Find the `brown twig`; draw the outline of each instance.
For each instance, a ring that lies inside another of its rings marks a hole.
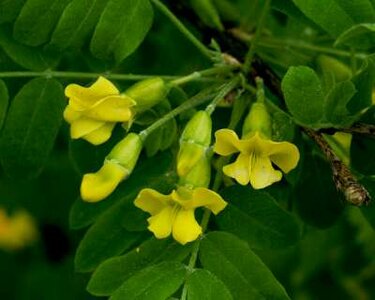
[[[374,138],[375,138],[375,125],[369,124],[360,123],[356,123],[351,126],[352,127],[339,129],[330,128],[326,129],[322,129],[318,132],[329,134],[333,134],[337,132],[337,131],[349,133],[354,134],[358,134],[368,136]]]
[[[360,184],[358,182],[349,169],[336,155],[323,136],[320,132],[317,132],[307,128],[303,128],[303,130],[310,138],[314,140],[323,152],[328,160],[330,162],[333,174],[333,179],[338,190],[342,191],[345,196],[346,200],[353,205],[360,206],[364,204],[368,205],[371,199],[369,194],[367,190]]]

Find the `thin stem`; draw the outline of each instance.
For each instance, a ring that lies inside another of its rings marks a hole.
[[[230,157],[220,157],[218,163],[218,169],[215,175],[214,182],[212,188],[213,191],[218,191],[221,185],[223,176],[222,167],[230,161]],[[202,239],[198,239],[193,246],[191,256],[188,264],[188,268],[189,272],[193,271],[197,261],[201,240]],[[211,215],[211,211],[209,209],[205,209],[201,222],[202,231],[203,233],[206,231],[209,221]],[[228,128],[233,130],[237,125],[241,118],[240,118],[232,111],[231,119]],[[187,285],[185,284],[183,288],[182,294],[180,300],[186,300],[187,294]],[[245,110],[242,111],[245,112]]]
[[[191,43],[195,45],[198,50],[204,55],[210,59],[212,59],[212,52],[200,41],[193,35],[177,17],[170,11],[168,7],[164,5],[161,1],[157,0],[151,0],[152,3],[174,24],[177,28]]]
[[[267,38],[263,38],[255,43],[260,46],[271,48],[279,48],[277,49],[284,48],[282,49],[289,48],[297,48],[317,52],[339,56],[346,57],[350,57],[354,56],[359,59],[364,59],[368,56],[363,53],[357,53],[353,54],[353,53],[348,51],[335,49],[327,47],[315,45],[298,40],[288,39]]]
[[[193,97],[165,115],[160,119],[155,122],[151,125],[139,133],[140,137],[144,141],[150,133],[157,129],[176,116],[189,109],[197,106],[207,101],[216,95],[218,91],[222,89],[224,85],[211,87],[202,91]]]
[[[89,79],[96,78],[100,76],[104,76],[109,79],[119,80],[123,80],[136,81],[150,78],[155,77],[160,77],[166,80],[172,80],[180,78],[177,76],[152,75],[125,74],[98,73],[73,72],[57,71],[53,71],[48,70],[41,72],[24,71],[6,72],[0,72],[0,78],[4,78],[27,77],[45,77],[68,78],[74,78],[85,79],[85,78]]]
[[[170,82],[170,84],[175,85],[181,85],[188,82],[195,80],[198,80],[206,76],[210,76],[217,75],[227,74],[237,68],[234,66],[221,66],[219,67],[210,68],[208,69],[194,72],[186,76],[175,79]]]
[[[255,53],[256,43],[259,38],[264,25],[264,22],[270,7],[271,0],[266,0],[259,19],[254,37],[253,36],[252,42],[246,55],[245,60],[243,67],[244,72],[249,72],[251,68],[252,61]]]
[[[207,106],[206,111],[207,113],[212,114],[216,107],[219,102],[231,91],[240,83],[240,79],[238,76],[236,77],[230,81],[225,85],[223,87],[215,97],[211,103]]]
[[[183,77],[179,76],[163,75],[151,75],[129,74],[122,74],[100,73],[71,72],[59,71],[50,71],[36,72],[28,71],[0,72],[0,78],[19,78],[36,77],[59,78],[86,79],[94,79],[103,76],[109,79],[115,80],[126,81],[137,81],[157,77],[159,77],[165,80],[170,80],[175,81],[179,84],[189,81],[208,81],[210,82],[219,80],[216,78],[212,78],[204,77],[210,75],[214,73],[213,68],[205,70],[196,72],[195,73],[201,74],[198,76],[196,75],[192,76],[192,74]],[[222,73],[224,73],[224,67],[220,67],[222,68]],[[217,70],[219,74],[221,70]],[[230,67],[226,67],[227,69]]]

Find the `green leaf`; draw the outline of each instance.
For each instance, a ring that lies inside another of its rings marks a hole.
[[[130,300],[136,300],[140,299],[145,300],[151,300],[166,299],[174,294],[183,283],[186,273],[186,269],[183,264],[175,262],[162,262],[160,264],[146,268],[137,273],[124,282],[122,286],[113,294],[110,300],[121,300],[125,299]]]
[[[109,0],[74,0],[68,4],[68,5],[64,11],[52,35],[49,47],[62,51],[66,49],[73,49],[81,47],[85,41],[85,40],[95,27],[98,20],[108,1]]]
[[[148,0],[110,0],[103,12],[96,28],[90,45],[91,51],[96,57],[107,60],[114,60],[118,63],[134,52],[144,39],[151,26],[153,18],[153,10]]]
[[[143,235],[143,233],[127,231],[122,225],[122,221],[124,216],[124,212],[126,208],[126,204],[122,203],[118,203],[114,205],[102,215],[98,219],[93,226],[89,228],[79,245],[77,251],[75,258],[75,267],[77,272],[88,272],[93,270],[101,263],[107,259],[122,253],[134,245]]]
[[[325,101],[320,80],[314,71],[308,67],[302,66],[297,67],[290,67],[282,81],[282,89],[288,109],[294,117],[296,122],[302,125],[312,127],[318,127],[321,119],[324,114],[324,103]]]
[[[26,46],[14,40],[10,35],[5,28],[0,28],[0,45],[3,49],[6,54],[16,63],[26,69],[37,71],[43,71],[50,68],[54,68],[58,62],[58,58],[56,54],[47,52],[42,50],[42,49]]]
[[[276,279],[268,268],[264,264],[257,255],[252,252],[247,243],[239,239],[235,236],[231,234],[222,232],[211,232],[204,237],[201,242],[199,257],[203,267],[218,277],[228,288],[232,294],[234,299],[238,300],[259,299],[290,299],[284,289]]]
[[[336,47],[340,46],[345,45],[354,49],[368,50],[374,47],[375,43],[375,24],[359,24],[350,28],[344,32],[336,39],[335,44]]]
[[[295,198],[297,211],[305,223],[321,228],[326,228],[333,225],[341,214],[343,209],[342,195],[337,190],[333,181],[331,168],[327,162],[323,160],[320,156],[308,154],[305,157],[303,161],[303,168],[298,182],[295,189]]]
[[[371,2],[368,0],[358,0],[354,1],[340,0],[292,0],[296,5],[305,15],[330,34],[331,36],[336,37],[349,28],[358,23],[371,22],[375,21],[375,14]]]
[[[344,81],[334,85],[330,92],[326,95],[325,112],[325,117],[326,121],[334,127],[350,127],[352,123],[358,119],[358,116],[351,116],[347,108],[347,105],[356,92],[354,84],[350,81]]]
[[[272,116],[272,140],[277,141],[293,141],[293,140],[295,136],[296,127],[293,121],[288,114],[287,114],[283,112],[275,112]]]
[[[182,246],[174,242],[171,242],[169,239],[159,240],[152,238],[143,243],[138,247],[122,256],[109,259],[102,263],[95,271],[88,284],[87,290],[92,294],[98,296],[108,296],[115,292],[125,281],[139,271],[150,265],[154,265],[163,261],[182,261],[190,254],[191,246]]]
[[[0,130],[1,130],[7,113],[9,102],[9,96],[7,87],[4,81],[0,80]]]
[[[206,270],[201,269],[197,269],[188,277],[187,282],[187,299],[190,300],[233,300],[231,293],[221,280],[220,280],[210,272]]]
[[[374,57],[372,56],[365,60],[361,69],[351,80],[354,84],[357,92],[348,103],[347,107],[351,114],[356,114],[369,107],[372,105],[372,89],[374,84],[375,74],[375,70]]]
[[[72,0],[28,0],[23,7],[14,25],[14,38],[24,44],[31,46],[38,46],[47,42],[51,32],[57,23],[65,7]]]
[[[221,194],[229,203],[228,207],[218,215],[217,220],[218,224],[221,229],[232,233],[244,240],[248,242],[249,246],[256,249],[269,248],[275,249],[289,246],[297,242],[300,236],[299,227],[296,219],[290,214],[282,209],[277,203],[272,196],[263,191],[253,190],[247,187],[237,185],[224,189]]]
[[[353,1],[347,0],[335,0],[346,12],[353,20],[354,22],[359,23],[370,22],[374,22],[375,20],[375,13],[373,5],[371,2],[373,0],[357,0]]]
[[[38,78],[32,80],[22,88],[11,103],[7,118],[5,122],[3,132],[0,143],[2,165],[9,176],[15,177],[30,178],[39,174],[47,160],[49,154],[53,147],[56,136],[60,127],[64,105],[64,95],[60,83],[53,79]]]
[[[295,19],[300,22],[305,24],[310,25],[316,26],[313,22],[304,15],[293,2],[292,0],[272,0],[272,8],[281,12]]]
[[[120,184],[116,190],[105,200],[97,203],[87,203],[78,198],[73,205],[70,214],[70,226],[75,229],[85,227],[91,224],[111,206],[115,203],[120,202],[130,202],[135,198],[141,189],[147,187],[156,189],[162,192],[168,192],[175,182],[175,177],[170,172],[172,161],[172,155],[168,152],[163,152],[149,159],[140,162],[135,169],[132,174],[127,180]]]
[[[26,0],[3,0],[1,1],[0,2],[0,24],[12,21],[16,18],[20,11]]]

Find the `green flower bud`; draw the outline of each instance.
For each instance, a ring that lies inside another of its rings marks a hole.
[[[191,0],[191,5],[197,14],[206,25],[221,31],[224,30],[223,24],[221,22],[219,14],[216,9],[216,8],[212,2],[212,0]]]
[[[134,100],[137,104],[135,108],[137,112],[142,112],[152,107],[161,101],[164,100],[168,92],[168,88],[163,79],[158,77],[154,77],[156,78],[147,79],[136,83],[126,90],[125,94]]]
[[[185,142],[197,144],[207,147],[210,145],[211,141],[212,121],[209,114],[205,111],[198,111],[187,124],[181,136],[180,142],[181,144]]]
[[[137,162],[139,156],[142,149],[142,142],[138,134],[133,133],[129,133],[126,137],[117,144],[115,146],[111,151],[106,158],[107,162],[108,161],[114,162],[120,165],[127,170],[130,174],[134,168]]]
[[[177,172],[180,177],[186,176],[194,167],[200,160],[205,158],[207,148],[208,148],[211,142],[211,138],[212,122],[209,114],[205,111],[198,111],[187,124],[181,136],[180,143],[180,148],[177,160]]]
[[[249,113],[246,118],[244,122],[242,133],[243,137],[250,135],[256,132],[258,132],[265,137],[271,137],[272,133],[272,125],[271,118],[264,103],[259,102],[255,102],[251,107]]]
[[[195,163],[188,173],[184,176],[180,178],[179,185],[185,185],[195,187],[208,187],[210,182],[211,168],[210,164],[210,160],[208,157],[204,156],[196,163]]]

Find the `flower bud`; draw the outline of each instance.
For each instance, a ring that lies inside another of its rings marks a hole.
[[[256,132],[258,132],[265,137],[271,137],[272,133],[272,124],[270,116],[264,103],[256,102],[251,106],[250,111],[245,120],[243,125],[242,136],[245,137],[250,135]]]
[[[209,114],[205,111],[198,111],[187,124],[181,136],[180,143],[187,142],[201,145],[207,147],[210,145],[211,141],[212,121]]]
[[[198,111],[193,117],[187,124],[181,136],[180,143],[180,150],[178,155],[177,164],[177,172],[180,177],[182,177],[189,173],[198,161],[204,158],[206,151],[209,146],[211,142],[211,138],[212,122],[210,117],[208,113],[204,111]]]
[[[130,133],[121,141],[115,146],[106,158],[102,167],[98,172],[84,175],[81,185],[81,195],[82,199],[88,202],[96,202],[105,198],[113,192],[120,182],[128,177],[132,172],[136,164],[142,148],[142,142],[138,134]]]
[[[137,104],[136,108],[137,112],[142,112],[152,107],[161,101],[164,100],[168,92],[168,89],[163,79],[159,77],[147,79],[136,83],[126,90],[125,94],[134,100]]]
[[[183,176],[180,176],[179,186],[180,185],[184,185],[194,187],[208,187],[210,182],[211,168],[210,163],[210,159],[205,156],[204,156],[190,168],[189,172]]]

